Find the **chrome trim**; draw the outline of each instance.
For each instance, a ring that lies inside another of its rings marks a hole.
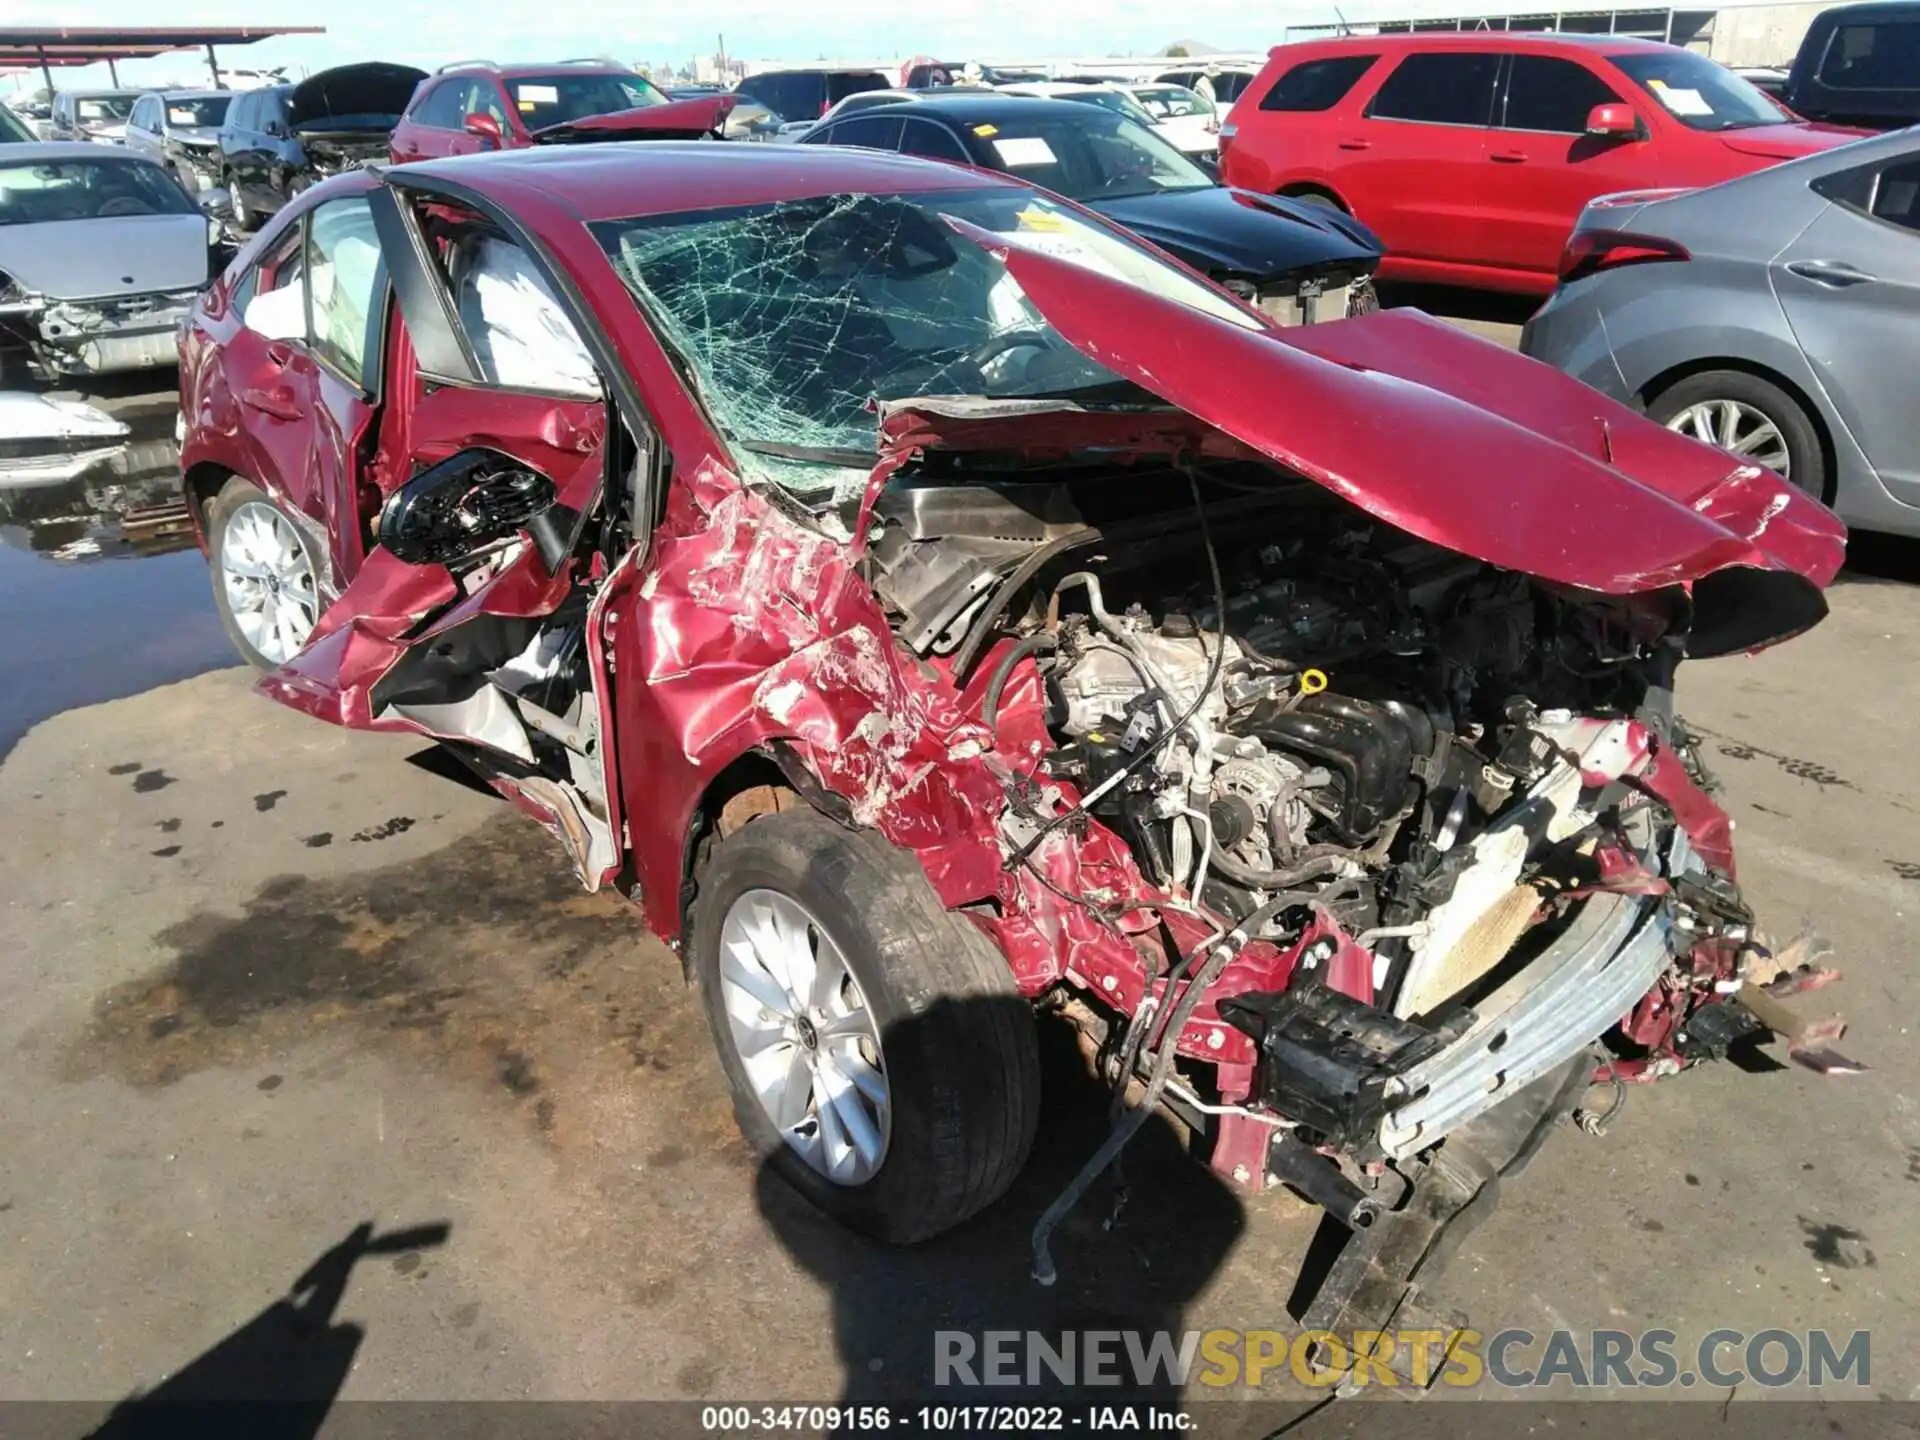
[[[1592,898],[1567,931],[1532,964],[1490,996],[1473,1028],[1447,1048],[1400,1077],[1404,1092],[1414,1097],[1382,1120],[1380,1138],[1385,1154],[1398,1160],[1423,1149],[1568,1059],[1620,1021],[1670,964],[1671,913],[1665,905],[1651,908],[1642,897],[1603,895]]]

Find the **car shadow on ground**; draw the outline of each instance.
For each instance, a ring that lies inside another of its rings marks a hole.
[[[151,1389],[140,1391],[115,1407],[88,1440],[144,1440],[183,1436],[246,1436],[250,1440],[309,1440],[318,1433],[351,1369],[366,1332],[360,1325],[334,1320],[355,1266],[366,1257],[435,1248],[445,1243],[451,1226],[438,1222],[379,1233],[368,1220],[323,1253],[291,1285],[289,1292]]]
[[[985,1331],[1035,1332],[1056,1349],[1069,1331],[1084,1345],[1090,1331],[1137,1331],[1141,1343],[1164,1331],[1177,1346],[1185,1313],[1239,1242],[1246,1223],[1242,1203],[1220,1178],[1187,1154],[1180,1132],[1160,1115],[1148,1120],[1121,1156],[1124,1192],[1110,1172],[1094,1183],[1053,1235],[1051,1250],[1059,1278],[1049,1287],[1033,1279],[1030,1240],[1034,1224],[1108,1135],[1110,1092],[1098,1079],[1073,1027],[1055,1014],[1039,1017],[1043,1084],[1038,1133],[1031,1159],[1007,1195],[958,1229],[916,1247],[896,1248],[871,1241],[818,1212],[768,1164],[758,1172],[758,1207],[786,1250],[832,1295],[834,1343],[845,1369],[843,1404],[1057,1404],[1089,1399],[1104,1404],[1173,1403],[1180,1387],[1164,1368],[1139,1377],[1120,1336],[1112,1339],[1118,1383],[1091,1389],[1063,1382],[1047,1365],[1029,1366],[1024,1340],[1012,1348],[1020,1387],[973,1385],[937,1357],[971,1349],[971,1373],[984,1381]],[[941,1001],[945,1005],[1026,1007],[1016,998]],[[901,1054],[910,1048],[895,1028],[882,1037],[884,1054]]]
[[[1920,582],[1920,538],[1854,531],[1849,534],[1844,568],[1835,583],[1912,585]]]

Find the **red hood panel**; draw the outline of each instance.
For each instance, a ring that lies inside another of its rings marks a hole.
[[[1190,414],[1405,531],[1499,567],[1604,593],[1633,593],[1688,582],[1729,567],[1786,570],[1824,587],[1844,558],[1845,529],[1828,510],[1768,472],[1664,429],[1551,368],[1416,312],[1399,311],[1290,330],[1249,330],[962,223],[959,228],[1003,257],[1019,285],[1062,335],[1085,354]]]
[[[1728,132],[1720,137],[1723,145],[1739,154],[1773,160],[1785,160],[1830,150],[1871,133],[1865,130],[1798,122],[1756,127]]]
[[[685,138],[717,130],[738,103],[737,96],[729,94],[690,99],[596,115],[547,127],[531,133],[534,139],[563,132],[569,133],[604,132],[609,139],[630,135],[636,138]]]

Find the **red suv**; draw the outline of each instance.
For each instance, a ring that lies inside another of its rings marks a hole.
[[[733,107],[734,97],[721,95],[675,102],[643,77],[614,61],[596,61],[505,67],[478,61],[446,66],[418,86],[390,140],[391,159],[396,163],[544,144],[635,138],[700,138],[717,130]]]
[[[1387,248],[1381,278],[1453,283],[1526,294],[1549,294],[1564,244],[1582,207],[1597,196],[1623,190],[1712,185],[1789,158],[1845,143],[1862,133],[1803,122],[1733,72],[1695,53],[1656,42],[1601,36],[1482,34],[1349,37],[1274,48],[1262,73],[1237,102],[1220,136],[1224,177],[1233,187],[1323,199],[1369,224]]]

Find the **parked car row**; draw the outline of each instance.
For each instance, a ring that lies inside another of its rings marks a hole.
[[[1285,324],[1322,322],[1373,308],[1373,278],[1444,281],[1555,298],[1525,335],[1528,348],[1689,433],[1766,464],[1861,523],[1912,529],[1898,461],[1874,461],[1905,443],[1855,384],[1909,357],[1896,324],[1873,365],[1826,355],[1786,303],[1760,303],[1756,334],[1689,320],[1713,292],[1709,243],[1610,241],[1623,216],[1648,226],[1668,215],[1714,217],[1749,201],[1642,196],[1641,191],[1694,192],[1851,144],[1863,130],[1804,121],[1735,73],[1685,49],[1617,37],[1479,32],[1342,38],[1281,47],[1244,83],[1227,124],[1192,90],[1091,72],[1044,80],[989,67],[915,62],[895,89],[880,72],[818,68],[761,73],[728,92],[673,97],[612,60],[507,66],[472,60],[427,73],[405,66],[365,63],[247,92],[140,95],[127,106],[122,143],[165,164],[189,191],[227,195],[235,221],[249,230],[324,177],[381,157],[401,163],[486,151],[629,138],[783,138],[916,155],[1013,174],[1116,220]],[[1819,278],[1750,284],[1760,300],[1812,285],[1807,298],[1900,315],[1906,239],[1899,166],[1863,211],[1881,243],[1858,243]],[[1898,4],[1848,7],[1812,28],[1802,52],[1812,74],[1872,80],[1880,109],[1911,18]],[[1638,307],[1633,364],[1622,362],[1606,320],[1634,289],[1679,291],[1690,302]],[[1752,187],[1753,194],[1794,193],[1777,215],[1833,203],[1798,179]],[[105,125],[113,107],[77,94],[58,112]],[[1817,260],[1750,252],[1753,277]],[[1759,244],[1774,228],[1739,220],[1726,235]],[[1206,166],[1220,143],[1225,186]]]

